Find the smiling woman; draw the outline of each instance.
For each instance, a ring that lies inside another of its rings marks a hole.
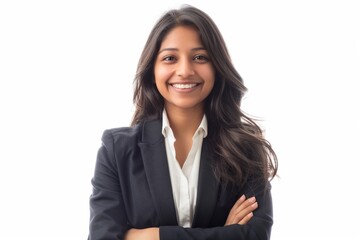
[[[197,187],[195,209],[191,229],[178,220],[178,197],[188,195],[171,183],[170,173],[179,173],[173,158],[164,156],[164,147],[156,148],[158,142],[164,144],[162,128],[154,130],[158,137],[145,143],[140,133],[133,151],[118,144],[132,142],[120,132],[120,136],[114,131],[115,145],[111,144],[111,135],[105,135],[104,141],[110,165],[104,165],[103,148],[99,153],[99,164],[95,166],[96,152],[101,145],[99,137],[105,128],[128,126],[137,107],[139,111],[134,125],[143,126],[144,137],[153,135],[145,123],[140,125],[143,118],[161,119],[165,104],[155,85],[154,66],[163,40],[174,27],[171,17],[164,20],[156,31],[150,31],[162,11],[182,4],[184,0],[120,1],[95,1],[73,0],[57,1],[35,0],[0,1],[0,238],[7,240],[74,240],[85,239],[89,233],[89,196],[93,190],[90,181],[93,176],[94,188],[91,238],[97,239],[96,229],[109,229],[110,240],[130,229],[144,229],[149,226],[160,227],[160,232],[169,226],[193,233],[199,229],[210,234],[217,225],[219,229],[228,228],[224,223],[206,223],[214,216],[230,214],[229,207],[222,208],[229,199],[230,188],[213,184],[214,178],[235,169],[231,163],[238,155],[228,154],[221,146],[245,146],[241,141],[227,141],[226,135],[237,134],[231,127],[238,116],[237,108],[227,102],[240,100],[228,90],[242,88],[238,76],[231,70],[218,37],[207,22],[184,15],[200,34],[201,42],[215,71],[215,85],[205,101],[207,129],[203,123],[192,140],[194,147],[199,145],[197,135],[203,135],[199,171],[196,162],[192,165],[192,172],[199,173]],[[359,222],[351,220],[360,215],[359,161],[360,111],[359,105],[360,55],[359,1],[352,0],[336,1],[267,1],[214,1],[190,0],[192,4],[207,12],[217,24],[225,40],[234,65],[241,75],[248,90],[241,98],[241,111],[256,116],[280,159],[279,177],[271,181],[274,213],[271,238],[278,240],[360,239]],[[140,60],[137,82],[143,88],[137,93],[134,107],[132,100],[132,83],[139,58],[150,32],[154,33]],[[260,217],[264,205],[257,196],[258,209],[253,211],[254,217],[244,225],[232,227],[251,230]],[[181,186],[188,186],[185,174],[180,173],[175,183]],[[109,198],[96,199],[96,191],[109,192]],[[114,180],[115,186],[106,182],[100,186],[102,175]],[[133,206],[149,206],[142,214],[135,212]],[[187,174],[191,161],[185,161],[182,170]],[[164,126],[164,134],[170,138],[172,129]],[[124,167],[125,158],[130,166],[122,172],[116,169]],[[196,159],[194,151],[188,154],[189,159]],[[243,192],[241,187],[234,186],[234,191]],[[145,161],[131,161],[139,156]],[[192,123],[190,116],[182,121]],[[195,180],[191,180],[191,186],[196,186]]]
[[[210,93],[214,85],[215,79],[215,71],[210,61],[206,50],[203,46],[197,31],[193,27],[179,26],[168,32],[161,45],[159,53],[155,61],[154,72],[156,87],[164,99],[164,106],[169,117],[174,115],[179,116],[185,113],[185,116],[191,112],[194,118],[199,120],[194,122],[193,129],[189,129],[189,135],[185,142],[191,146],[191,140],[193,132],[197,127],[204,113],[204,100]],[[182,166],[189,149],[182,154],[179,154],[185,157],[178,158],[179,151],[177,151],[177,158]],[[174,120],[170,118],[170,122]]]
[[[270,239],[273,220],[272,213],[271,180],[277,173],[277,160],[276,155],[257,124],[240,110],[241,101],[246,89],[240,76],[232,64],[225,44],[220,32],[210,17],[199,9],[188,6],[166,12],[158,21],[151,32],[140,59],[135,80],[134,102],[136,107],[131,126],[106,130],[103,135],[103,145],[99,150],[92,184],[93,190],[90,201],[91,217],[89,239],[123,239],[127,240],[158,239],[184,240],[189,239],[252,239]]]

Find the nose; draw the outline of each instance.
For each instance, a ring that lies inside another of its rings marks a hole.
[[[191,61],[187,59],[182,59],[182,60],[178,62],[177,70],[177,74],[179,77],[186,78],[195,74],[194,70],[193,65]]]

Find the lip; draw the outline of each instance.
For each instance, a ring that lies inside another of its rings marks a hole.
[[[190,92],[195,90],[201,83],[191,82],[183,82],[179,83],[178,82],[174,83],[170,83],[168,84],[172,87],[171,88],[179,92]]]

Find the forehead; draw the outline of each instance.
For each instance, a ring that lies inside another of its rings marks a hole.
[[[193,44],[202,45],[200,37],[198,30],[194,27],[190,26],[176,26],[167,33],[163,39],[161,43],[161,47],[168,46],[168,45],[185,44]]]

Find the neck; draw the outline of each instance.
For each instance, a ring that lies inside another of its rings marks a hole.
[[[179,135],[193,135],[197,129],[201,122],[204,114],[204,110],[202,109],[182,109],[166,108],[167,115],[169,120],[169,123],[174,133],[176,139]]]

